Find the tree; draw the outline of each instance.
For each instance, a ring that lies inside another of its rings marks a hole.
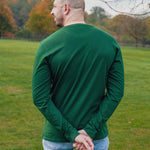
[[[2,33],[9,32],[11,32],[15,30],[16,28],[15,23],[13,18],[12,13],[9,7],[8,6],[6,1],[4,0],[5,1],[0,1],[0,38],[2,34]]]
[[[147,29],[145,21],[143,19],[135,17],[128,17],[126,21],[125,27],[126,25],[126,30],[130,36],[134,38],[136,42],[136,47],[139,40],[140,41],[141,41],[143,45],[144,45],[146,41],[147,33],[148,32]]]
[[[8,3],[9,3],[9,7],[10,7],[13,13],[13,16],[15,20],[16,24],[18,27],[18,28],[22,28],[26,23],[29,18],[29,14],[32,8],[33,7],[34,7],[36,3],[40,1],[41,0],[9,0]]]
[[[146,18],[146,24],[148,32],[147,37],[148,41],[150,41],[150,17]]]
[[[32,9],[30,13],[30,17],[27,23],[27,25],[31,32],[36,33],[44,34],[47,35],[52,33],[57,30],[56,26],[53,20],[53,18],[50,14],[49,5],[46,1],[47,0],[45,0],[40,2],[35,6],[36,7]]]
[[[114,11],[119,13],[122,14],[131,15],[138,16],[142,16],[150,14],[150,2],[147,1],[149,0],[126,0],[128,1],[122,0],[98,0],[105,3],[108,7]],[[126,8],[123,6],[126,5]]]
[[[146,25],[146,20],[143,18],[139,18],[140,24],[140,31],[141,29],[140,37],[140,41],[142,44],[144,48],[145,46],[146,42],[147,44],[149,31],[147,24]]]
[[[133,17],[126,15],[118,15],[114,17],[113,18],[108,20],[109,19],[104,20],[105,27],[107,27],[110,31],[114,31],[112,33],[115,38],[120,42],[135,42],[137,47],[138,42],[142,43],[143,45],[144,46],[148,39],[148,27],[146,25],[146,20],[145,18]]]
[[[106,14],[105,10],[103,8],[99,7],[94,7],[91,9],[91,13],[88,17],[87,22],[92,24],[103,25],[103,20],[104,18],[108,18],[108,16]]]
[[[113,31],[113,35],[115,36],[118,41],[120,41],[122,36],[123,36],[128,33],[125,31],[125,22],[128,20],[126,19],[130,16],[124,15],[118,15],[116,16],[110,20],[108,21],[107,19],[107,24],[109,24],[105,26],[108,26],[109,30]]]

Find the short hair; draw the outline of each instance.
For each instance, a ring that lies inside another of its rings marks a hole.
[[[69,4],[71,8],[80,9],[82,9],[84,12],[85,8],[85,1],[83,0],[60,0],[64,2],[62,3],[66,3]]]

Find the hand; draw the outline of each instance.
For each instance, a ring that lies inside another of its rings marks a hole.
[[[77,150],[93,150],[94,146],[90,137],[88,136],[86,136],[82,134],[78,135],[75,139],[75,143],[74,141],[73,145]]]
[[[82,130],[77,131],[79,132],[79,133],[84,135],[90,137],[92,141],[92,138],[87,134],[85,130],[82,129]]]
[[[86,150],[86,148],[83,144],[74,142],[73,146],[76,147],[77,150]],[[84,131],[86,130],[80,130],[78,131],[81,135],[82,134],[90,138],[92,142],[92,138]],[[90,144],[93,145],[93,143]]]
[[[90,137],[84,130],[79,130],[78,132],[81,134],[79,135],[75,138],[75,143],[74,141],[73,145],[77,150],[93,150],[94,149],[94,145],[91,138]]]
[[[76,150],[87,150],[87,149],[84,145],[79,143],[78,145],[78,143],[74,143],[73,146],[74,148],[75,146]]]

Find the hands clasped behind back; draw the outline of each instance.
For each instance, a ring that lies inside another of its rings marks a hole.
[[[78,150],[93,150],[94,149],[94,145],[91,138],[90,137],[84,130],[80,130],[77,132],[81,133],[75,138],[75,140],[73,144],[74,147]]]

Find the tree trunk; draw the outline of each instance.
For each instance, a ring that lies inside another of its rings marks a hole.
[[[142,44],[143,47],[145,47],[145,41],[143,41]]]
[[[136,38],[136,49],[137,47],[138,40]]]

